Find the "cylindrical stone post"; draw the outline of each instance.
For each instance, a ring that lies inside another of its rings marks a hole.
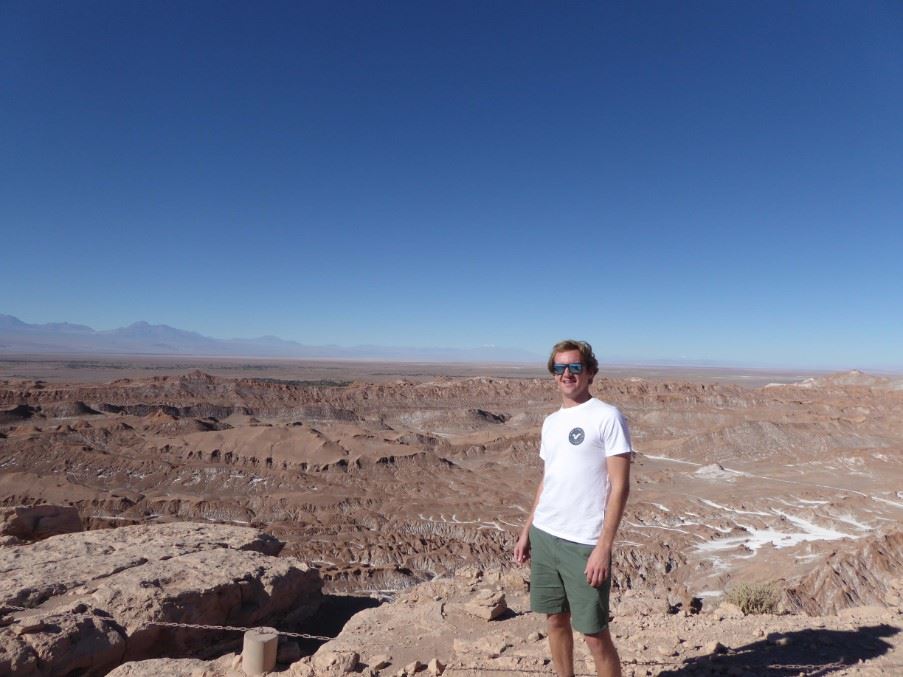
[[[278,632],[272,628],[256,628],[248,631],[244,634],[242,657],[242,669],[246,675],[259,675],[271,671],[275,668],[278,648]]]

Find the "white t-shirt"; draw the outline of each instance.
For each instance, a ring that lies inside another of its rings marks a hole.
[[[574,407],[562,408],[545,419],[542,428],[540,455],[545,463],[542,493],[533,517],[533,526],[562,539],[595,546],[602,531],[606,504],[610,490],[606,460],[608,456],[633,453],[626,421],[616,407],[593,398]]]

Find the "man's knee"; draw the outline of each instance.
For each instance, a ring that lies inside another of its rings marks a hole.
[[[584,634],[584,639],[588,647],[593,655],[605,656],[614,653],[615,650],[609,630],[610,629],[606,628],[597,633],[589,634]]]
[[[570,621],[570,612],[563,612],[561,613],[548,614],[547,617],[549,629],[556,630],[570,629],[571,626]]]

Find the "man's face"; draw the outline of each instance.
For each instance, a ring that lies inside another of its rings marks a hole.
[[[568,399],[580,401],[586,399],[589,394],[589,388],[593,378],[584,365],[583,371],[579,374],[572,374],[568,368],[560,375],[555,375],[554,377],[562,396]],[[581,354],[578,349],[556,353],[554,363],[583,363]]]

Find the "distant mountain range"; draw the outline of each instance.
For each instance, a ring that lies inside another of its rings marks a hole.
[[[166,355],[330,359],[424,362],[542,362],[542,357],[521,349],[492,347],[458,349],[452,348],[392,347],[369,345],[346,347],[336,345],[312,346],[271,336],[248,339],[220,339],[165,325],[155,325],[140,321],[118,329],[99,331],[85,325],[58,322],[42,324],[28,324],[11,315],[0,314],[0,353],[21,353]]]

